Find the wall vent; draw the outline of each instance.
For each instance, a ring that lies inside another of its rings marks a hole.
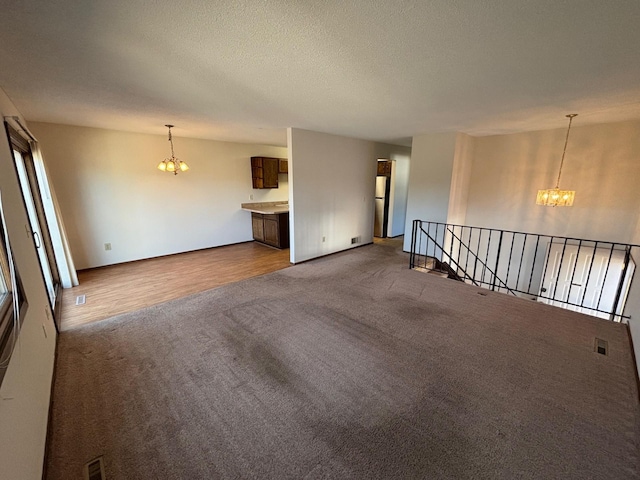
[[[76,297],[76,301],[75,304],[78,305],[84,305],[86,302],[86,295],[83,294]]]
[[[351,240],[351,244],[356,244],[360,242],[359,237],[352,237]]]
[[[594,351],[597,353],[604,355],[608,355],[608,342],[605,340],[597,338],[595,338],[594,347]]]
[[[85,465],[84,470],[84,476],[85,480],[106,480],[105,476],[104,471],[103,457],[98,457]]]

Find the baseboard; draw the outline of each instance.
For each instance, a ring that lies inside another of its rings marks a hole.
[[[334,252],[303,260],[296,262],[292,262],[291,261],[292,265],[297,265],[322,258],[328,257],[334,255],[348,251],[363,247],[365,246],[374,244],[373,240],[372,242],[365,243],[359,244],[356,246],[349,247],[345,249]]]

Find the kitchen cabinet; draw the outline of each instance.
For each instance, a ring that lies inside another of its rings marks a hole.
[[[378,161],[377,166],[377,176],[384,176],[389,177],[391,176],[392,162],[390,161]]]
[[[254,240],[280,249],[289,248],[289,212],[274,214],[263,214],[252,212],[252,227]]]
[[[254,189],[261,189],[278,188],[279,158],[261,157],[251,157],[252,184]]]
[[[279,161],[279,173],[287,174],[288,172],[288,160],[286,159],[280,158]]]
[[[264,242],[264,226],[263,215],[261,214],[252,213],[252,224],[253,238],[257,241]]]

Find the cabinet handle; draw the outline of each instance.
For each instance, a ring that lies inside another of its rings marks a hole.
[[[37,232],[33,232],[34,240],[37,249],[41,248],[41,244],[39,236]]]

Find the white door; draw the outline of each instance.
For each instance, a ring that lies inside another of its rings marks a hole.
[[[565,245],[561,243],[552,243],[548,248],[545,274],[542,280],[538,301],[544,303],[607,319],[612,316],[606,312],[612,311],[623,271],[625,255],[624,250],[612,250],[608,248],[595,248],[591,246]],[[622,304],[617,311],[622,311]]]
[[[374,237],[383,237],[384,209],[384,199],[375,198],[375,203],[374,229]]]
[[[20,152],[13,150],[16,168],[18,175],[32,232],[43,275],[47,289],[52,310],[55,307],[56,293],[54,278],[44,244],[44,238],[32,193],[24,160]]]

